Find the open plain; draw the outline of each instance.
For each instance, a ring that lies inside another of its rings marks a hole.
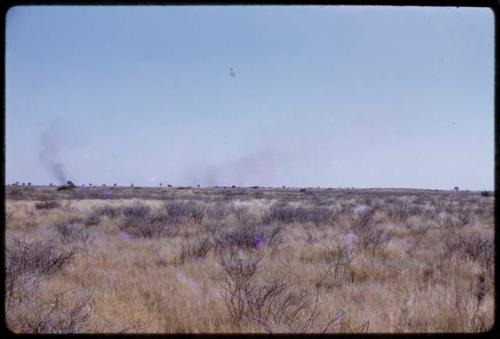
[[[215,187],[211,188],[171,187],[152,188],[130,187],[80,187],[59,191],[54,187],[7,185],[6,189],[6,323],[12,331],[26,333],[255,333],[479,332],[488,330],[494,323],[494,197],[488,192],[388,189],[270,188]]]

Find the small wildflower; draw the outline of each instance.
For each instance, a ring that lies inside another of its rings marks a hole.
[[[262,236],[258,235],[254,235],[253,238],[253,245],[255,248],[259,248],[262,244],[263,243],[263,239]]]
[[[123,231],[121,232],[120,233],[120,238],[125,241],[128,241],[129,240],[129,236],[127,232]]]

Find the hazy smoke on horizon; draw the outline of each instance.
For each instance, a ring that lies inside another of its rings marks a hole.
[[[275,150],[260,150],[234,158],[230,158],[215,165],[202,165],[190,166],[190,170],[185,171],[184,181],[190,185],[200,184],[204,186],[211,186],[220,185],[224,186],[231,185],[245,186],[258,185],[266,186],[281,185],[285,170],[293,168],[293,157],[287,152]]]
[[[59,184],[65,184],[67,180],[67,176],[66,169],[64,165],[60,159],[60,147],[58,141],[57,125],[54,120],[49,126],[40,136],[40,144],[41,148],[39,154],[40,161],[41,161],[43,166],[55,180],[57,180]]]

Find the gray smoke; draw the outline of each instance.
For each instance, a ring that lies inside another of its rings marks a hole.
[[[39,155],[40,160],[43,166],[55,180],[57,180],[60,185],[65,184],[67,180],[67,176],[65,167],[60,158],[60,149],[58,139],[58,127],[55,121],[50,124],[47,130],[44,131],[40,137],[40,143],[41,147]]]
[[[233,158],[228,158],[217,164],[208,165],[198,164],[191,165],[189,169],[184,172],[184,181],[190,185],[200,184],[204,186],[227,185],[249,186],[254,185],[267,186],[279,185],[286,171],[290,172],[293,167],[293,156],[287,152],[268,149],[270,150],[260,150],[237,157]]]

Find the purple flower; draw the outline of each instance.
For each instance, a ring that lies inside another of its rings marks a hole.
[[[252,240],[253,244],[253,245],[255,248],[259,248],[263,243],[263,239],[261,235],[254,235]]]
[[[129,236],[127,232],[123,231],[119,233],[119,235],[122,240],[127,241],[129,240]]]

